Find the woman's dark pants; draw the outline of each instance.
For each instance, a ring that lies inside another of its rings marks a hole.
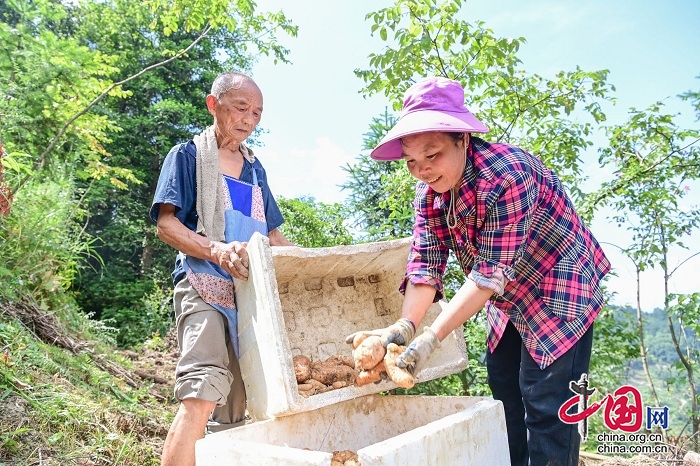
[[[501,400],[504,406],[511,461],[511,466],[577,466],[580,442],[577,424],[566,424],[559,419],[558,412],[561,405],[575,395],[569,388],[571,381],[578,381],[583,373],[587,373],[591,354],[593,331],[593,325],[572,348],[545,369],[540,369],[526,350],[521,338],[513,324],[509,323],[494,353],[487,350],[486,361],[489,385],[496,400]]]

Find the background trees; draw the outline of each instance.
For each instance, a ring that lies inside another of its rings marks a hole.
[[[32,269],[50,270],[60,289],[70,290],[83,310],[119,328],[118,342],[126,346],[146,339],[153,329],[139,325],[146,297],[167,286],[173,259],[168,247],[156,240],[148,212],[163,156],[175,142],[185,140],[212,122],[203,102],[215,75],[226,69],[249,70],[259,53],[270,54],[284,62],[287,50],[276,41],[278,32],[297,33],[283,14],[257,14],[251,2],[212,1],[197,9],[156,1],[139,4],[125,1],[63,3],[49,0],[5,3],[2,29],[4,53],[0,57],[2,81],[2,139],[9,156],[3,160],[8,184],[15,193],[16,204],[7,222],[17,228],[3,238],[10,242],[3,261],[8,274],[20,280],[22,276],[39,277]],[[31,245],[52,231],[56,233],[43,244]],[[44,213],[62,209],[64,215],[44,217]],[[38,287],[57,288],[38,277]],[[27,251],[37,252],[37,260],[27,260]]]

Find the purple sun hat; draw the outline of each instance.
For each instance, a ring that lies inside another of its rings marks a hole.
[[[407,89],[404,95],[404,102],[401,114],[397,122],[370,154],[372,159],[386,161],[402,159],[402,150],[400,138],[414,134],[428,132],[453,132],[486,133],[490,130],[474,116],[464,105],[464,91],[461,85],[456,81],[441,77],[431,77],[422,79]]]

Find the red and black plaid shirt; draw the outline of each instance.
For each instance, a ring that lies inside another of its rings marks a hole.
[[[414,238],[408,261],[406,275],[400,288],[403,293],[408,279],[413,284],[429,284],[436,288],[436,301],[443,296],[442,277],[446,267],[449,250],[454,252],[464,272],[481,287],[493,288],[494,294],[486,306],[489,324],[488,346],[491,351],[495,349],[509,320],[516,326],[529,353],[541,368],[545,368],[574,345],[592,324],[603,304],[603,298],[599,283],[611,266],[599,244],[579,217],[558,178],[536,157],[514,146],[488,143],[472,136],[467,155],[467,165],[462,183],[453,201],[449,191],[440,195],[421,181],[416,186]],[[456,202],[457,224],[453,229],[448,227],[447,220],[450,202]]]

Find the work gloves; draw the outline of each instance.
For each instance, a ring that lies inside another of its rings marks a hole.
[[[396,362],[397,366],[403,369],[407,369],[411,374],[418,374],[433,352],[441,346],[440,340],[435,333],[430,327],[424,327],[423,333],[417,337],[411,342],[415,334],[415,330],[410,320],[406,318],[401,318],[395,323],[385,328],[368,331],[362,331],[356,332],[346,337],[346,342],[352,344],[355,337],[360,334],[379,336],[384,347],[392,343],[402,346],[408,345],[407,349],[397,357]]]
[[[396,364],[399,368],[405,368],[412,374],[417,375],[425,364],[433,352],[440,347],[441,343],[434,331],[429,327],[424,327],[423,333],[414,339],[405,351],[397,357]]]
[[[401,318],[395,323],[385,328],[368,331],[362,331],[356,332],[346,337],[346,343],[352,344],[356,335],[363,334],[379,336],[384,347],[387,347],[389,343],[394,343],[398,345],[408,345],[415,334],[415,330],[410,320],[406,318]]]

